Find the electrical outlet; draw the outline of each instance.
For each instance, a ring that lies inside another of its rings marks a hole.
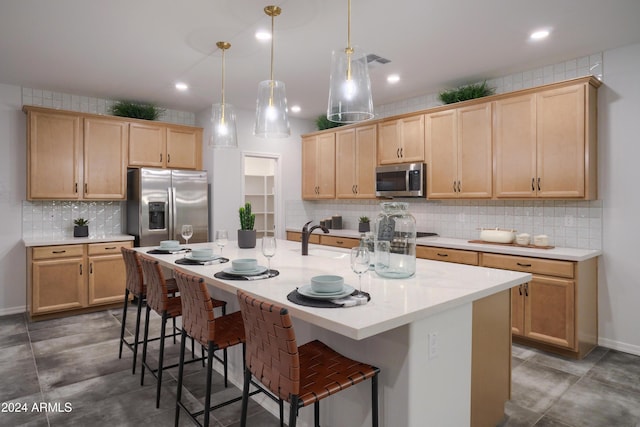
[[[433,332],[428,334],[428,359],[430,360],[434,359],[438,357],[439,350],[438,349],[438,334],[437,332]]]
[[[575,219],[573,215],[565,215],[564,220],[564,225],[568,227],[572,227],[575,226]]]

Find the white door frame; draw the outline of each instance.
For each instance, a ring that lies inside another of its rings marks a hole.
[[[245,174],[245,157],[254,157],[272,159],[276,161],[275,168],[274,185],[275,189],[274,200],[274,213],[275,237],[279,239],[286,239],[286,233],[284,221],[284,215],[281,214],[284,208],[282,194],[281,175],[282,177],[281,164],[281,154],[275,153],[256,152],[250,151],[242,151],[241,159],[242,189],[242,200],[244,200],[246,191],[244,178]]]

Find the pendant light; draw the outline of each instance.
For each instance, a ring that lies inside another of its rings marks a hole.
[[[211,134],[209,142],[209,146],[215,148],[237,148],[236,117],[233,106],[225,102],[225,51],[230,48],[231,43],[220,41],[215,44],[222,52],[222,76],[221,103],[212,105]]]
[[[271,59],[270,80],[266,80],[259,83],[256,111],[256,118],[255,122],[254,135],[265,138],[281,138],[290,136],[290,127],[288,117],[287,103],[284,83],[280,81],[274,80],[273,72],[274,44],[274,17],[281,14],[281,8],[277,6],[266,6],[263,11],[271,18]]]
[[[374,117],[371,87],[368,71],[367,55],[357,50],[351,45],[351,0],[348,0],[348,46],[343,50],[333,51],[330,78],[330,87],[327,114],[327,119],[333,122],[348,123],[360,122]]]

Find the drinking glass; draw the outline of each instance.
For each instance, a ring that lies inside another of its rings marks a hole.
[[[228,243],[228,234],[226,230],[217,230],[215,234],[215,242],[220,248],[220,254],[222,254],[222,250],[224,246]]]
[[[185,245],[189,244],[188,243],[188,241],[193,235],[193,229],[192,225],[184,224],[186,225],[182,225],[181,232],[182,237],[185,239]]]
[[[359,295],[357,296],[363,297],[361,283],[361,277],[363,273],[367,272],[369,268],[370,258],[370,253],[367,247],[362,246],[358,246],[351,249],[351,267],[354,272],[358,275],[359,283],[358,290],[359,288]]]
[[[267,258],[268,262],[268,275],[271,276],[270,259],[275,255],[276,251],[276,238],[273,236],[263,236],[261,244],[262,254]]]

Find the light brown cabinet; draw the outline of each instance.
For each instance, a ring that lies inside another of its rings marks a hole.
[[[350,249],[354,247],[359,246],[361,240],[354,238],[350,238],[324,235],[320,234],[320,244],[328,246],[340,247]]]
[[[60,245],[28,248],[28,300],[29,312],[32,317],[87,310],[97,307],[102,308],[106,305],[122,303],[125,286],[125,268],[120,251],[120,247],[132,247],[132,241],[120,241],[107,243]]]
[[[41,199],[64,200],[124,200],[126,196],[126,180],[128,127],[125,121],[114,118],[90,117],[75,113],[36,107],[25,107],[28,123],[27,131],[28,139],[28,187],[27,196],[28,200]]]
[[[495,101],[495,116],[496,126],[494,136],[495,158],[495,198],[537,198],[554,199],[561,198],[596,199],[596,142],[597,98],[596,89],[601,84],[594,79],[580,79],[575,81],[554,85],[550,88],[536,91],[520,96],[502,99]]]
[[[389,120],[384,120],[378,124],[378,164],[382,165],[387,164],[418,162],[424,162],[425,158],[424,137],[424,115],[420,114]]]
[[[312,135],[307,135],[302,138],[302,198],[307,200],[322,199],[331,199],[335,198],[335,132]]]
[[[582,358],[597,345],[597,262],[595,258],[586,261],[576,262],[484,253],[482,257],[482,266],[533,273],[532,281],[512,289],[512,331],[514,340],[568,356]]]
[[[129,153],[129,167],[153,167],[198,170],[202,168],[202,129],[185,126],[172,125],[161,123],[145,123],[131,122],[130,126]]]
[[[490,198],[492,194],[492,135],[492,113],[491,102],[426,114],[425,121],[425,139],[427,170],[427,197],[431,199],[464,198]]]
[[[479,265],[479,253],[474,251],[432,247],[418,245],[416,248],[416,256],[419,258],[455,263],[473,265]]]
[[[351,199],[355,198],[366,199],[375,199],[375,193],[376,141],[376,125],[367,125],[336,132],[336,199]]]

